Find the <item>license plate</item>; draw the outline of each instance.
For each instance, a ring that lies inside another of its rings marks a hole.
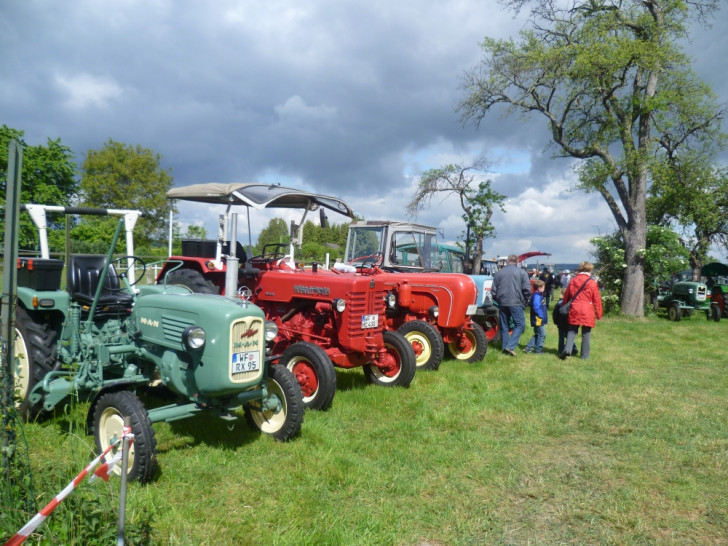
[[[477,309],[477,305],[475,304],[469,304],[466,311],[466,315],[472,315],[476,313]]]
[[[247,351],[249,352],[232,353],[231,370],[232,374],[245,372],[256,371],[260,369],[260,351]]]
[[[370,329],[378,327],[378,315],[374,314],[375,315],[362,315],[362,329]]]

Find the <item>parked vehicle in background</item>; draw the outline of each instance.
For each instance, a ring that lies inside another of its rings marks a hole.
[[[384,386],[408,386],[414,377],[416,368],[414,351],[402,335],[388,330],[386,324],[387,287],[382,279],[352,275],[337,275],[315,264],[309,269],[296,262],[293,254],[294,244],[300,244],[300,230],[309,211],[319,211],[321,221],[325,222],[324,210],[333,211],[353,219],[354,213],[341,199],[277,185],[254,183],[215,184],[211,183],[174,188],[167,193],[168,198],[227,206],[220,218],[218,238],[212,241],[183,241],[183,256],[171,256],[160,272],[159,280],[184,286],[196,292],[248,298],[263,309],[266,318],[277,325],[278,333],[270,343],[278,364],[291,370],[302,388],[306,408],[325,409],[331,405],[336,389],[335,367],[347,368],[362,367],[369,382]],[[301,222],[293,226],[291,243],[267,245],[258,256],[249,256],[237,240],[237,214],[232,206],[245,208],[250,226],[250,209],[279,208],[303,211]]]
[[[711,305],[715,306],[715,314],[720,318],[728,318],[728,265],[716,262],[704,265],[701,272],[703,276],[707,278],[706,285],[710,292]]]
[[[270,365],[270,358],[266,353],[266,342],[277,334],[275,323],[266,321],[263,311],[248,300],[190,293],[188,289],[170,284],[164,274],[158,285],[136,285],[136,270],[146,266],[134,253],[131,232],[140,212],[37,205],[25,205],[40,231],[41,259],[19,259],[14,352],[19,411],[26,417],[52,409],[74,394],[91,401],[87,420],[100,452],[114,444],[121,434],[125,419],[129,419],[134,438],[129,457],[128,477],[146,481],[153,477],[157,463],[153,423],[182,419],[207,410],[229,421],[238,420],[240,407],[251,425],[283,442],[299,433],[304,411],[301,389],[288,369]],[[48,259],[45,212],[59,212],[67,214],[120,215],[107,255],[74,255],[67,258],[67,290],[60,290],[63,261]],[[172,395],[173,403],[147,410],[135,391],[153,383],[163,385]],[[122,227],[126,226],[128,255],[113,258]]]
[[[693,311],[704,311],[708,320],[720,320],[720,311],[717,304],[712,304],[707,286],[704,282],[688,280],[671,280],[673,281],[660,284],[653,299],[655,308],[666,308],[668,318],[673,321],[680,321],[683,315],[690,316]],[[682,277],[676,276],[677,279],[690,277]]]

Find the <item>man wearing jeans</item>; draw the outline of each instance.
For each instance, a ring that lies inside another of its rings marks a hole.
[[[515,351],[521,336],[525,329],[525,320],[524,309],[530,297],[531,287],[528,273],[517,265],[518,260],[516,255],[509,255],[505,266],[494,275],[492,286],[492,295],[499,307],[499,324],[501,335],[502,349],[505,354],[515,356]],[[513,331],[509,334],[511,320],[513,324]]]

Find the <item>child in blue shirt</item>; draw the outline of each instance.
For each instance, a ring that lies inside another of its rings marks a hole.
[[[546,335],[546,330],[545,326],[548,321],[548,311],[545,304],[544,294],[545,288],[545,282],[537,278],[533,283],[533,291],[530,301],[530,321],[534,330],[534,334],[525,347],[524,352],[529,353],[533,352],[537,354],[542,354]]]

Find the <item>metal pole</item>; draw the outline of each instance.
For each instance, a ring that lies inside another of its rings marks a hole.
[[[117,541],[117,546],[124,546],[125,520],[126,493],[127,491],[127,477],[129,453],[129,437],[126,433],[122,440],[122,450],[121,473],[120,488],[119,503],[120,501]],[[130,418],[125,415],[123,431],[127,432],[130,428]]]

